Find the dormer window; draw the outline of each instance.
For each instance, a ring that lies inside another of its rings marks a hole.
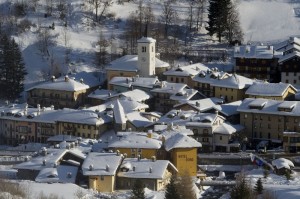
[[[142,52],[146,52],[146,47],[144,46],[142,46]]]

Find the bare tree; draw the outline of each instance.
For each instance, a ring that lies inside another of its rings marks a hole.
[[[46,0],[46,6],[47,14],[51,16],[53,11],[53,0]]]
[[[169,28],[170,26],[174,21],[177,17],[178,16],[176,11],[172,6],[172,0],[167,0],[163,5],[161,18],[165,26],[165,37],[169,36],[168,35]]]
[[[205,8],[207,1],[208,0],[195,0],[196,14],[196,30],[199,31],[199,27],[202,27],[204,22],[204,18]]]
[[[95,19],[96,21],[100,21],[101,23],[102,18],[105,14],[110,6],[113,4],[113,0],[90,0],[92,1],[88,1],[93,5],[93,7],[95,10]]]
[[[52,37],[51,36],[50,32],[48,28],[43,28],[41,29],[40,29],[37,36],[38,38],[39,50],[45,55],[51,56],[50,55],[48,49],[52,44],[53,46],[55,42],[54,42]]]
[[[100,33],[98,42],[97,42],[99,46],[99,52],[96,53],[96,62],[100,67],[101,68],[103,69],[104,67],[108,62],[108,53],[107,49],[110,45],[109,40],[105,39],[105,38],[102,31]]]

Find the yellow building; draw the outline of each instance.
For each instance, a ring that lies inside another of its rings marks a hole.
[[[261,139],[282,142],[283,136],[283,131],[300,132],[299,121],[300,123],[300,114],[299,109],[300,105],[298,101],[279,101],[264,99],[258,99],[246,98],[237,110],[240,114],[240,124],[245,126],[244,132],[245,136],[253,140],[257,140]]]
[[[196,63],[198,64],[193,64],[185,66],[180,66],[180,64],[177,68],[173,68],[163,73],[163,74],[168,82],[177,83],[181,83],[186,84],[191,88],[195,87],[194,86],[193,78],[201,71],[206,71],[210,69],[206,66],[200,63]]]
[[[78,82],[71,78],[67,76],[55,79],[53,76],[50,81],[42,83],[27,90],[27,102],[29,105],[36,106],[39,104],[43,107],[49,107],[53,105],[56,108],[77,108],[84,104],[85,96],[89,88],[90,87],[82,82],[84,81]]]
[[[178,170],[178,174],[183,174],[187,171],[191,176],[196,176],[197,174],[197,149],[202,146],[201,143],[198,142],[194,139],[185,135],[178,133],[175,134],[165,138],[164,143],[163,145],[165,149],[170,155],[170,160],[175,166]]]
[[[259,83],[255,83],[248,88],[246,92],[246,96],[250,98],[260,98],[276,100],[282,100],[280,101],[289,100],[294,100],[297,89],[290,84],[282,83],[274,83],[263,82]]]
[[[110,143],[108,147],[123,154],[127,154],[127,157],[129,157],[133,158],[138,157],[150,159],[154,156],[156,157],[159,150],[161,148],[162,142],[161,140],[154,138],[154,133],[153,135],[150,131],[148,134],[140,132],[120,132],[117,134],[121,135],[121,138]]]
[[[174,165],[167,160],[156,160],[155,158],[149,159],[129,158],[125,158],[123,161],[119,171],[117,175],[117,189],[124,189],[129,190],[133,188],[136,180],[141,180],[144,185],[148,188],[155,191],[159,191],[165,188],[165,187],[169,182],[172,175],[177,173],[177,170]]]
[[[83,175],[88,177],[89,187],[91,189],[95,190],[99,192],[112,192],[115,190],[116,186],[116,176],[117,170],[122,161],[122,157],[118,154],[112,153],[97,153],[91,152],[84,161],[82,167],[82,169]]]

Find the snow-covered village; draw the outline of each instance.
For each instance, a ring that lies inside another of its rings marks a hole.
[[[0,198],[7,199],[224,199],[300,199],[300,0],[0,0]]]

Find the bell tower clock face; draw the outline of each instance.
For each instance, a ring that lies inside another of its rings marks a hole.
[[[143,57],[141,58],[142,62],[145,62],[147,60],[145,59],[147,58]]]

